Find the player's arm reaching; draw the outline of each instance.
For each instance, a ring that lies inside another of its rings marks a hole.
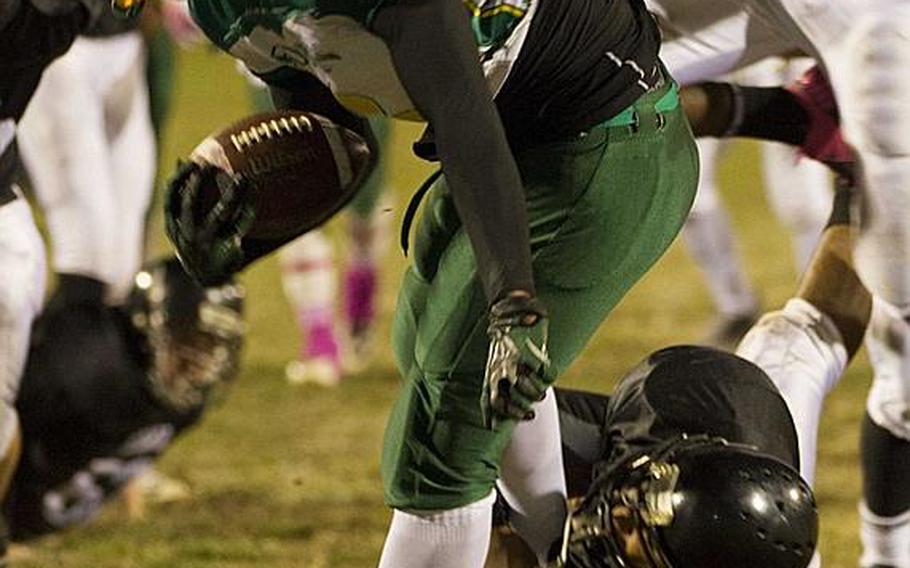
[[[840,176],[853,177],[854,153],[844,140],[840,130],[838,109],[831,86],[821,70],[816,65],[796,81],[785,87],[748,87],[729,83],[707,82],[685,87],[681,93],[681,99],[696,136],[741,136],[780,142],[799,147],[802,154],[826,164]]]

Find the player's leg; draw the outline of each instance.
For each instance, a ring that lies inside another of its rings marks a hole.
[[[698,195],[682,232],[692,257],[703,272],[719,316],[703,341],[713,345],[732,348],[757,319],[759,308],[759,303],[749,283],[738,253],[728,214],[722,203],[716,181],[716,171],[722,142],[712,139],[700,139],[698,143],[700,166]]]
[[[348,329],[351,345],[345,356],[345,367],[350,371],[360,370],[368,363],[375,312],[375,302],[379,264],[388,244],[390,227],[393,216],[383,210],[388,197],[386,166],[387,159],[382,157],[365,184],[354,198],[348,207],[348,256],[343,279],[344,309],[345,322]],[[390,125],[388,119],[372,119],[371,126],[381,148],[387,147]]]
[[[415,265],[405,274],[394,330],[396,356],[406,380],[392,413],[386,433],[383,456],[383,477],[387,502],[396,509],[381,566],[419,566],[429,558],[432,566],[478,566],[488,543],[492,510],[492,488],[499,474],[499,465],[516,423],[506,420],[493,430],[486,428],[479,402],[488,344],[485,332],[486,301],[476,277],[472,251],[443,183],[431,192],[414,246]],[[666,88],[642,97],[635,107],[640,125],[638,134],[628,126],[599,126],[585,136],[516,153],[526,187],[537,292],[551,311],[549,351],[555,370],[565,369],[626,291],[666,249],[681,226],[694,196],[697,161],[688,126],[677,107],[658,117],[656,100],[674,100]],[[540,558],[559,535],[552,519],[542,519],[523,536]],[[545,479],[554,459],[536,456],[543,470],[524,469],[519,477]],[[533,511],[553,494],[524,494],[522,510]],[[550,480],[536,487],[548,493],[561,482]],[[534,491],[534,483],[520,489]]]
[[[106,101],[108,130],[114,134],[110,136],[111,167],[113,179],[117,190],[114,196],[116,209],[114,219],[118,229],[115,254],[116,262],[110,267],[109,301],[120,304],[131,289],[133,277],[141,266],[144,252],[146,218],[152,196],[156,161],[156,141],[150,118],[148,87],[145,81],[144,50],[133,51],[135,58],[119,81],[117,88],[108,92]],[[137,31],[135,37],[116,40],[142,44]]]
[[[159,26],[151,36],[146,38],[146,83],[148,87],[149,110],[152,126],[156,136],[156,141],[160,145],[163,135],[163,130],[170,114],[174,86],[175,44],[169,33],[163,26]]]
[[[45,250],[26,202],[22,196],[0,207],[0,266],[3,270],[4,280],[0,288],[0,496],[5,496],[18,460],[20,441],[19,421],[14,405],[28,351],[31,326],[42,305],[45,287]]]
[[[101,95],[92,83],[83,65],[84,57],[71,51],[67,56],[60,58],[45,71],[40,85],[19,125],[19,144],[21,156],[28,170],[36,197],[43,211],[52,243],[51,268],[59,274],[102,280],[104,275],[104,256],[112,253],[112,245],[106,233],[92,221],[113,215],[110,197],[114,190],[108,167],[107,144],[103,123],[104,117]],[[83,40],[78,40],[72,50],[83,51],[79,45]],[[79,113],[72,113],[70,108],[79,108]]]
[[[906,94],[910,85],[905,71],[910,63],[910,5],[896,0],[877,0],[870,2],[844,2],[835,10],[818,10],[808,6],[792,14],[823,58],[837,99],[846,138],[856,149],[861,166],[863,187],[857,218],[859,230],[856,242],[856,261],[859,274],[875,295],[904,310],[910,310],[910,227],[907,223],[910,207],[910,145],[906,133],[910,128],[910,99]]]
[[[910,485],[907,480],[910,475],[910,384],[906,371],[907,360],[910,355],[910,324],[901,318],[900,310],[877,299],[866,343],[874,372],[874,381],[869,393],[862,429],[861,448],[863,475],[863,501],[860,506],[860,531],[863,547],[861,566],[910,566]]]
[[[301,335],[301,346],[298,360],[289,363],[286,370],[288,380],[295,383],[312,382],[328,386],[336,385],[341,379],[341,367],[340,352],[335,329],[335,300],[337,292],[337,282],[332,243],[322,230],[315,230],[304,235],[280,249],[279,258],[285,295],[292,307]]]
[[[325,386],[336,386],[342,379],[342,354],[335,323],[336,301],[338,292],[336,260],[333,244],[325,231],[318,229],[307,233],[283,247],[279,251],[281,281],[285,296],[292,308],[300,336],[300,345],[297,359],[290,361],[285,368],[286,379],[292,383],[313,383]],[[262,81],[240,66],[239,71],[247,80],[248,93],[253,109],[260,113],[274,108],[268,91]]]
[[[799,439],[801,470],[803,477],[811,483],[814,477],[818,424],[824,398],[837,383],[849,359],[859,348],[869,320],[871,299],[853,269],[851,254],[851,234],[849,226],[849,192],[841,190],[836,197],[832,215],[819,247],[802,281],[797,297],[787,303],[783,310],[767,315],[745,336],[736,353],[758,364],[777,385],[792,414]]]
[[[564,526],[567,493],[560,433],[560,419],[554,391],[550,388],[545,399],[535,407],[535,418],[531,421],[519,423],[515,428],[510,442],[503,455],[501,476],[498,487],[510,507],[509,520],[511,526],[533,549],[541,565],[547,561],[554,535],[558,535]]]

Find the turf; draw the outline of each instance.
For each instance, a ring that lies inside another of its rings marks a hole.
[[[123,504],[113,503],[93,524],[16,550],[17,567],[120,567],[359,567],[376,565],[390,514],[380,500],[378,462],[383,426],[398,384],[387,343],[397,284],[405,262],[392,237],[382,276],[377,361],[371,368],[331,390],[287,385],[282,375],[284,364],[296,354],[298,340],[292,317],[283,299],[274,258],[261,261],[243,276],[248,289],[249,337],[242,376],[201,427],[182,440],[161,462],[161,471],[189,482],[193,489],[192,500],[151,507],[143,521],[128,521]],[[588,349],[560,381],[565,385],[608,391],[616,377],[651,350],[674,343],[696,341],[711,318],[711,306],[700,276],[679,242],[609,317]],[[857,566],[856,505],[859,489],[857,457],[858,427],[870,373],[864,354],[855,362],[827,406],[821,429],[822,444],[817,487],[822,516],[822,551],[826,566],[841,568]],[[731,146],[721,170],[725,200],[730,206],[750,275],[767,308],[780,306],[796,287],[787,236],[767,209],[762,193],[756,145],[740,143]],[[173,114],[162,150],[162,173],[170,170],[177,156],[184,155],[207,133],[247,112],[247,92],[231,61],[205,48],[180,56]],[[393,225],[398,226],[410,192],[430,169],[410,156],[408,149],[416,129],[398,125],[393,133],[397,149],[392,152],[389,185],[394,190]],[[151,252],[166,251],[157,215],[152,222]]]

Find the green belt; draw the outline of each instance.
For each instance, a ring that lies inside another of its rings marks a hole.
[[[433,183],[443,174],[440,168],[426,180],[412,197],[404,215],[400,236],[400,244],[405,255],[409,253],[409,234],[411,225],[423,196],[431,189]],[[636,102],[626,108],[618,114],[599,124],[606,127],[627,126],[635,125],[638,121],[638,116],[634,106],[641,103]],[[671,82],[670,88],[654,105],[654,109],[660,113],[674,111],[679,105],[679,88],[675,82]]]
[[[640,103],[636,102],[629,106],[613,117],[599,124],[606,127],[629,126],[637,123],[637,114],[634,106]],[[679,89],[676,83],[672,82],[670,88],[654,105],[654,109],[658,112],[669,112],[675,110],[679,105]]]

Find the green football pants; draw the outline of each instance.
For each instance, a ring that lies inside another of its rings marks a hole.
[[[570,139],[516,151],[516,160],[524,183],[530,226],[534,276],[538,294],[550,311],[549,354],[557,372],[565,370],[619,300],[667,249],[683,224],[694,197],[698,173],[697,154],[691,132],[676,98],[675,88],[669,85],[643,96],[620,116]],[[444,177],[431,189],[415,235],[413,263],[403,278],[393,329],[393,348],[404,382],[387,425],[382,458],[382,473],[386,503],[396,508],[424,510],[457,508],[476,501],[489,494],[499,473],[499,464],[515,423],[507,420],[492,431],[484,427],[480,402],[487,351],[487,303],[478,279],[471,245],[458,217]]]

